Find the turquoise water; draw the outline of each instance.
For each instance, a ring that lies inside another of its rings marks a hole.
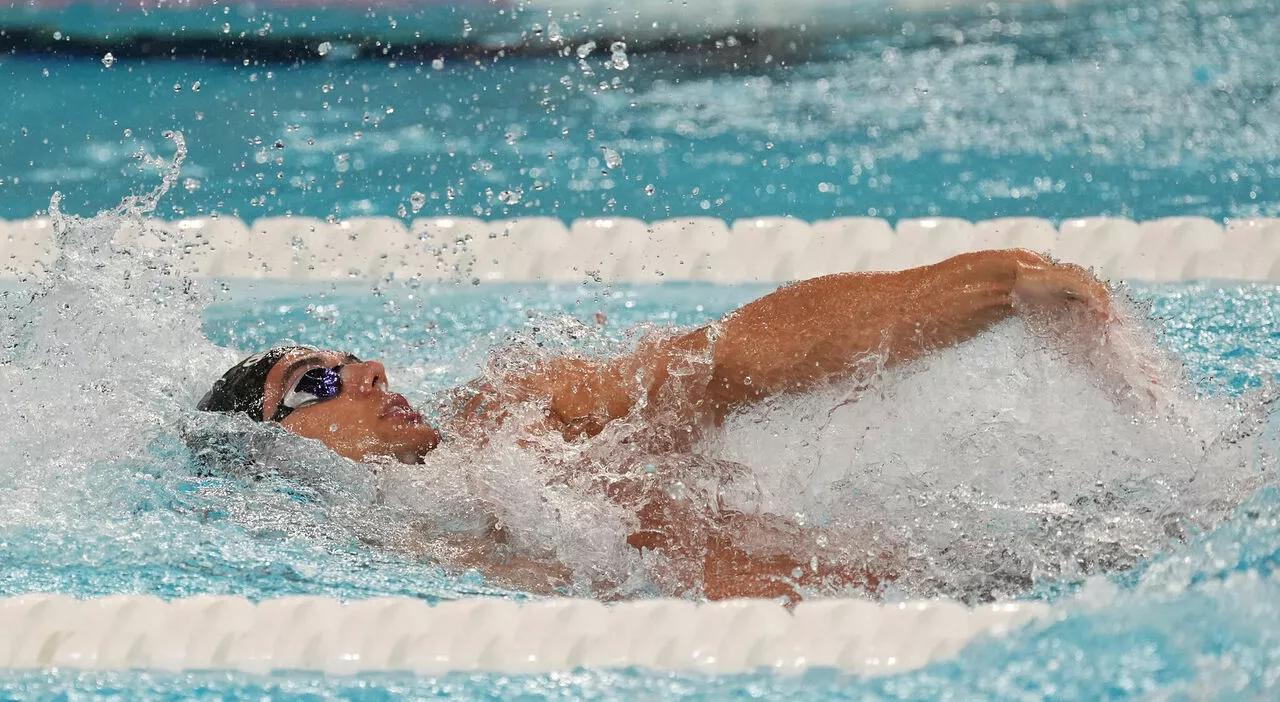
[[[12,99],[0,113],[0,218],[23,218],[47,208],[52,190],[65,192],[64,208],[90,214],[155,181],[136,155],[170,153],[161,132],[183,130],[191,158],[157,214],[312,215],[636,216],[950,216],[1205,215],[1217,219],[1278,213],[1277,3],[1091,4],[1014,23],[979,14],[898,23],[885,32],[831,38],[807,61],[712,68],[716,56],[633,55],[624,70],[574,59],[506,59],[488,63],[342,62],[244,66],[217,62],[0,57],[0,86]],[[1042,504],[1046,485],[1066,485],[1057,513],[1027,514],[979,500],[952,502],[962,486],[879,487],[869,471],[893,472],[873,442],[850,451],[860,417],[842,418],[834,434],[814,434],[796,406],[772,407],[765,442],[739,428],[719,450],[752,466],[766,482],[809,467],[805,439],[848,461],[852,484],[805,483],[813,497],[775,499],[829,518],[864,492],[887,504],[876,516],[888,529],[920,536],[931,569],[898,594],[1044,598],[1063,606],[1064,617],[1045,627],[970,646],[956,661],[878,680],[818,671],[797,679],[761,674],[712,678],[638,671],[579,671],[550,675],[355,676],[39,672],[0,674],[0,697],[247,697],[380,699],[447,695],[465,699],[758,698],[1274,697],[1280,647],[1280,497],[1270,471],[1280,439],[1274,412],[1257,405],[1280,376],[1280,287],[1194,283],[1131,288],[1165,348],[1185,367],[1188,389],[1177,398],[1188,425],[1145,421],[1107,408],[1061,359],[1044,358],[1012,327],[933,360],[920,376],[933,394],[912,401],[910,377],[859,403],[898,422],[887,451],[934,462],[1015,506]],[[236,356],[207,342],[249,351],[287,338],[386,359],[393,385],[430,412],[501,347],[614,351],[634,342],[621,331],[637,323],[699,325],[768,289],[678,284],[659,286],[304,287],[210,283],[202,292],[134,265],[126,254],[72,267],[65,280],[36,294],[4,297],[0,352],[5,436],[0,439],[0,596],[26,592],[192,594],[460,597],[525,595],[499,590],[475,574],[448,574],[405,545],[411,520],[438,507],[431,490],[398,483],[397,501],[376,500],[368,474],[282,436],[262,475],[200,471],[181,439],[201,391]],[[1202,447],[1200,424],[1232,416],[1233,402],[1254,411]],[[1017,421],[985,424],[991,444],[975,441],[971,416],[1004,412]],[[486,456],[499,474],[519,477],[526,465]],[[929,533],[957,534],[955,545],[930,542]],[[893,503],[895,494],[919,497],[923,505]]]
[[[158,213],[169,218],[221,211],[248,219],[291,212],[319,217],[371,214],[440,215],[583,217],[615,214],[636,217],[789,215],[809,220],[867,214],[891,219],[940,215],[976,219],[1020,214],[1057,218],[1111,214],[1138,218],[1198,214],[1218,219],[1278,213],[1280,127],[1275,92],[1280,66],[1272,41],[1280,27],[1274,0],[1228,0],[1212,3],[1089,3],[1060,10],[1043,6],[1014,18],[973,13],[901,18],[879,33],[828,37],[797,61],[721,65],[714,49],[683,55],[637,53],[618,71],[604,46],[588,56],[443,62],[378,61],[265,64],[191,60],[119,60],[110,69],[94,58],[0,56],[0,93],[8,97],[0,118],[0,218],[23,218],[46,208],[51,190],[63,190],[69,210],[91,215],[142,184],[135,153],[165,151],[160,133],[179,128],[191,145],[185,188],[171,194]]]

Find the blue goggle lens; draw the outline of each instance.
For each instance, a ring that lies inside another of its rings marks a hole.
[[[341,392],[342,386],[341,374],[342,364],[332,368],[314,368],[307,371],[300,377],[282,399],[272,421],[280,422],[294,410],[336,397]]]
[[[340,370],[341,366],[333,368],[318,368],[309,370],[301,376],[295,385],[293,391],[295,393],[312,395],[318,400],[331,399],[339,394],[342,386]]]

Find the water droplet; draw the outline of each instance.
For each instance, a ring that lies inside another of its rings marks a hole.
[[[750,376],[746,376],[743,381],[745,385],[750,386],[753,382],[751,377]]]
[[[438,71],[444,69],[444,60],[441,58],[435,58],[431,64],[433,69]]]
[[[602,150],[606,166],[611,169],[621,166],[623,162],[621,155],[616,151],[608,147],[602,147]]]
[[[182,87],[179,83],[175,83],[172,88],[173,92],[177,93],[181,93]]]
[[[503,190],[498,196],[500,201],[509,206],[518,204],[522,198],[522,193],[519,188],[512,190]]]
[[[680,500],[685,498],[687,494],[685,485],[681,481],[676,481],[667,487],[666,491],[673,499]]]
[[[626,51],[626,44],[623,42],[616,42],[611,45],[611,65],[616,70],[626,70],[629,66],[629,60]]]
[[[194,92],[199,92],[201,88],[201,81],[195,81],[190,88]]]
[[[651,184],[647,184],[644,189],[646,195],[651,196],[655,194],[656,190],[655,186]]]
[[[558,42],[563,41],[564,38],[562,29],[557,22],[551,21],[547,27],[547,40],[554,42]]]
[[[423,193],[416,191],[411,194],[409,199],[412,213],[417,215],[425,205],[426,197]]]
[[[63,34],[59,31],[55,31],[53,35],[54,40],[58,41],[62,40],[63,36]]]
[[[588,42],[578,47],[576,51],[577,58],[583,59],[587,58],[597,48],[597,44],[593,41],[588,41]]]
[[[317,53],[322,57],[327,55],[333,48],[331,43],[327,41],[320,43],[317,47]]]
[[[116,63],[116,59],[111,52],[107,52],[102,58],[102,63],[106,68],[110,68]]]
[[[183,182],[183,187],[189,192],[194,192],[200,189],[201,185],[201,181],[199,179],[192,177],[186,177]]]

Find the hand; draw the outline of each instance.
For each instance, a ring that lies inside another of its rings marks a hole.
[[[1015,307],[1028,307],[1049,312],[1083,312],[1085,317],[1103,328],[1117,319],[1110,293],[1104,283],[1082,267],[1072,264],[1056,263],[1043,256],[1029,252],[1021,252],[1013,292]]]

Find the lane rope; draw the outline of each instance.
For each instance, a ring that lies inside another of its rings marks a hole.
[[[82,600],[63,595],[34,594],[0,599],[0,668],[231,670],[260,673],[278,670],[304,670],[340,674],[380,671],[405,671],[420,674],[473,671],[525,674],[580,668],[643,668],[716,674],[760,671],[798,673],[813,667],[831,667],[863,674],[899,673],[955,656],[965,645],[982,636],[1000,636],[1049,616],[1047,604],[1017,601],[970,608],[945,599],[884,605],[862,600],[819,600],[801,603],[792,610],[770,600],[740,600],[698,604],[685,600],[646,600],[607,605],[592,600],[554,599],[517,602],[498,598],[474,598],[433,604],[408,598],[377,598],[346,603],[323,596],[294,596],[255,602],[231,596],[202,596],[166,601],[150,596],[115,596]]]
[[[1228,280],[1280,282],[1280,219],[1232,220],[1224,225],[1198,216],[1140,222],[1108,217],[1067,220],[1057,226],[1044,219],[1018,218],[977,222],[944,218],[902,220],[894,226],[877,218],[844,218],[813,222],[777,217],[744,219],[729,223],[713,218],[679,218],[648,223],[626,218],[582,219],[567,225],[556,219],[537,217],[496,221],[439,217],[404,222],[390,217],[365,217],[333,222],[303,217],[270,217],[247,223],[232,217],[122,223],[113,241],[152,262],[172,265],[182,274],[198,277],[295,281],[386,280],[437,282],[653,283],[694,280],[720,283],[781,282],[841,271],[894,270],[931,263],[962,252],[996,248],[1029,248],[1093,268],[1103,277],[1141,281]],[[0,278],[19,279],[42,273],[57,256],[48,218],[0,222]]]

